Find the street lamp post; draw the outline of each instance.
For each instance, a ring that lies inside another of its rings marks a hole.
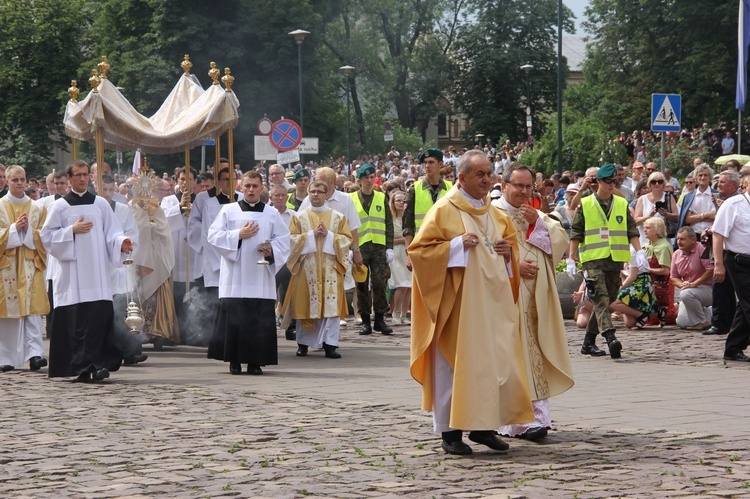
[[[346,98],[347,102],[347,167],[350,167],[351,162],[350,159],[350,81],[351,77],[354,73],[355,69],[354,67],[347,65],[339,68],[340,71],[346,76],[347,86]]]
[[[525,78],[527,94],[526,119],[527,135],[527,144],[531,146],[532,140],[532,124],[531,91],[529,76],[529,74],[534,67],[533,65],[529,64],[525,64],[519,67],[525,74]]]
[[[299,29],[288,33],[288,34],[294,37],[298,47],[298,57],[299,79],[299,118],[300,122],[299,124],[304,136],[303,115],[303,107],[302,84],[302,55],[301,48],[304,40],[311,32]]]

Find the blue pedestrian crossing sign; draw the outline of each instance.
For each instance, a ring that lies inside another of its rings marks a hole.
[[[658,131],[667,132],[674,131],[679,132],[681,129],[681,95],[677,94],[652,94],[651,119],[651,131]]]

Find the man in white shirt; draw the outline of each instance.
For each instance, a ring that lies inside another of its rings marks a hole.
[[[750,358],[743,353],[750,341],[750,195],[748,189],[750,178],[744,177],[741,184],[742,194],[731,197],[722,203],[713,226],[713,248],[715,260],[714,281],[721,283],[728,279],[733,284],[738,300],[734,318],[726,340],[723,359],[728,360],[750,362]]]

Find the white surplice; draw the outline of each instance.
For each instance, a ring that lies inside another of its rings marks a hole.
[[[265,204],[263,212],[243,211],[238,203],[225,204],[208,230],[208,241],[221,256],[219,287],[219,298],[255,298],[277,300],[275,276],[280,268],[285,265],[290,253],[290,244],[289,229],[276,209]],[[269,265],[256,263],[263,258],[256,247],[267,240],[271,242],[274,262]],[[249,238],[241,240],[239,236],[240,229],[245,223],[255,221],[260,228],[257,234]]]
[[[173,248],[175,256],[175,263],[173,271],[174,281],[184,283],[187,279],[187,252],[186,248],[187,234],[187,223],[186,218],[180,210],[180,202],[175,194],[163,198],[161,205],[170,227],[173,243]],[[201,277],[202,263],[202,259],[200,254],[191,248],[190,253],[190,282],[192,282],[197,278]]]
[[[112,302],[113,292],[111,273],[111,268],[121,266],[125,256],[121,251],[121,245],[126,238],[110,206],[104,198],[96,196],[94,204],[71,206],[63,197],[52,203],[41,233],[41,238],[49,253],[58,260],[59,266],[54,277],[54,304],[56,308],[80,303],[104,300]],[[85,221],[93,223],[93,229],[87,233],[73,234],[73,225],[81,216]]]
[[[134,249],[136,248],[139,240],[139,234],[136,222],[129,205],[120,203],[115,201],[115,205],[114,214],[120,224],[124,235],[132,240],[134,244]],[[128,291],[127,286],[127,274],[129,270],[125,265],[121,267],[116,267],[112,269],[114,294],[124,294]]]
[[[205,287],[218,287],[221,261],[221,257],[214,247],[208,241],[208,231],[211,225],[218,215],[224,205],[220,204],[216,196],[210,196],[208,191],[203,191],[197,195],[193,204],[188,226],[188,241],[192,250],[201,257],[202,265],[201,272],[203,276]]]

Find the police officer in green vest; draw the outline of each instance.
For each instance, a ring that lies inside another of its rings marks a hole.
[[[370,164],[363,164],[359,169],[357,174],[361,187],[359,191],[350,193],[361,223],[358,229],[359,245],[363,264],[368,267],[368,280],[357,284],[357,293],[358,307],[362,321],[362,327],[359,332],[360,335],[370,335],[373,329],[387,335],[392,333],[392,329],[385,323],[384,314],[390,309],[386,296],[386,283],[390,276],[389,264],[394,258],[393,246],[394,232],[391,215],[385,195],[381,192],[374,190],[375,176],[375,167]],[[371,326],[371,314],[374,300],[375,321]],[[371,281],[371,290],[367,281]]]
[[[595,178],[596,186],[592,185],[593,194],[583,198],[573,221],[567,264],[568,274],[574,277],[576,270],[575,261],[570,258],[580,249],[580,259],[582,263],[587,290],[594,307],[591,319],[588,325],[581,350],[582,355],[600,356],[607,355],[595,345],[596,336],[600,333],[606,339],[611,359],[621,358],[622,345],[615,336],[615,329],[612,323],[609,306],[616,298],[621,282],[620,272],[624,263],[631,261],[630,244],[636,250],[636,262],[643,265],[646,260],[645,251],[641,249],[638,232],[635,221],[628,211],[628,202],[622,197],[613,195],[616,188],[616,170],[613,164],[605,164],[598,171]]]
[[[419,180],[409,189],[405,198],[405,204],[403,216],[403,234],[407,248],[418,230],[426,213],[438,199],[445,195],[452,186],[451,182],[443,180],[440,174],[440,170],[443,166],[443,154],[439,149],[431,148],[419,154],[418,159],[423,166],[425,178]],[[407,267],[412,267],[407,253]]]
[[[310,174],[304,167],[295,173],[292,180],[295,186],[295,190],[289,193],[286,204],[288,208],[297,211],[304,200],[307,196],[307,191],[310,181]]]

